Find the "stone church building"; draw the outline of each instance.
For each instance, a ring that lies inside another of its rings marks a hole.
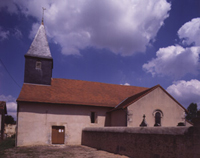
[[[150,88],[130,86],[109,84],[96,82],[56,78],[52,78],[53,61],[46,36],[44,26],[42,23],[28,51],[25,55],[25,62],[24,83],[18,98],[17,101],[17,135],[16,140],[17,146],[34,145],[65,144],[81,144],[82,129],[86,127],[97,127],[114,126],[135,127],[144,126],[158,128],[160,126],[164,127],[177,126],[178,124],[189,125],[184,119],[184,115],[187,110],[159,85]]]

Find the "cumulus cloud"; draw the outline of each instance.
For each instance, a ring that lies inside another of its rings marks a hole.
[[[123,84],[120,85],[130,86],[130,84],[128,83],[125,83]]]
[[[8,96],[2,95],[0,95],[0,99],[1,101],[12,102],[16,100],[13,96],[9,95]]]
[[[195,18],[190,21],[184,24],[178,31],[178,35],[180,39],[183,39],[183,44],[185,44],[189,45],[194,43],[194,45],[199,46],[200,46],[200,18]]]
[[[4,31],[0,26],[0,41],[7,39],[9,35],[9,31]]]
[[[196,103],[198,104],[198,108],[200,108],[200,81],[195,79],[192,80],[188,81],[181,80],[176,82],[175,82],[166,89],[174,98],[187,108],[191,102]]]
[[[34,0],[30,1],[22,0],[15,1],[23,14],[33,16],[40,20],[42,15],[42,7],[46,7],[45,16],[45,24],[52,39],[61,46],[63,54],[79,54],[80,49],[92,46],[98,48],[106,48],[117,54],[125,56],[131,55],[137,52],[144,52],[149,44],[150,40],[154,39],[158,31],[163,24],[163,22],[169,15],[168,13],[172,6],[165,0],[96,0],[98,1],[90,0],[60,0],[56,1],[50,0],[44,0],[38,1]],[[33,27],[33,33],[36,28]]]
[[[143,69],[147,72],[152,74],[152,76],[159,75],[165,76],[169,76],[176,79],[179,79],[187,74],[191,74],[195,75],[199,74],[200,62],[199,63],[200,45],[200,18],[195,18],[190,21],[184,24],[178,31],[179,40],[181,41],[180,45],[173,46],[169,46],[165,48],[160,48],[156,53],[156,58],[143,65]]]
[[[200,51],[200,47],[196,47],[184,48],[180,46],[176,45],[178,46],[170,46],[165,48],[161,48],[157,51],[156,56],[156,58],[143,65],[143,69],[148,72],[152,74],[153,76],[157,75],[166,76],[164,75],[170,76],[177,79],[182,77],[188,73],[195,75],[197,75],[200,67],[199,58]]]
[[[9,116],[10,115],[13,116],[16,121],[16,115],[17,107],[16,98],[14,98],[14,97],[10,95],[6,96],[4,95],[0,95],[0,101],[6,101],[7,112]]]
[[[8,114],[11,112],[16,112],[17,110],[17,106],[16,102],[8,102],[6,103]]]
[[[29,35],[29,38],[32,39],[34,38],[37,32],[40,25],[41,24],[35,23],[32,25],[32,29]]]

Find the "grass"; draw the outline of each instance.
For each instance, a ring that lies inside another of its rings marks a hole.
[[[0,152],[5,150],[6,149],[12,148],[15,147],[15,138],[8,138],[0,142]]]

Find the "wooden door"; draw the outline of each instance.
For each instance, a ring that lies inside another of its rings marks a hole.
[[[64,126],[52,126],[52,144],[64,144],[65,130]]]

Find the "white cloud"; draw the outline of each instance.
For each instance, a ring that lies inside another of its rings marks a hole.
[[[6,103],[8,114],[10,113],[8,112],[16,112],[17,110],[17,103],[15,102],[8,102]]]
[[[198,46],[200,46],[200,18],[195,18],[190,21],[186,23],[178,30],[178,34],[180,39],[184,39],[183,42],[183,44],[187,44],[189,45],[193,43]]]
[[[200,18],[195,18],[188,22],[183,25],[178,31],[178,35],[182,42],[181,44],[185,46],[189,46],[191,44],[195,45],[191,47],[183,48],[184,47],[178,45],[174,46],[169,46],[165,48],[160,48],[156,53],[156,58],[143,65],[143,69],[148,72],[152,74],[153,76],[158,75],[165,76],[169,76],[176,79],[179,79],[187,74],[191,74],[195,75],[199,74],[200,62],[199,63],[200,45]]]
[[[0,25],[0,41],[2,41],[9,38],[9,36],[13,36],[18,39],[22,38],[22,34],[20,30],[16,28],[11,30],[11,31],[6,30],[8,31],[3,30],[3,29]]]
[[[7,9],[9,13],[17,13],[18,12],[15,2],[14,1],[16,0],[1,0],[0,3],[0,10],[3,8]]]
[[[120,85],[130,86],[130,84],[128,83],[125,83],[123,84]]]
[[[24,14],[33,16],[40,20],[42,15],[42,7],[46,7],[45,16],[45,26],[46,26],[51,38],[57,43],[61,45],[63,54],[79,54],[79,50],[91,46],[99,48],[106,48],[117,54],[120,54],[124,56],[131,55],[137,52],[144,52],[150,40],[154,38],[162,25],[164,20],[170,15],[168,13],[172,6],[165,0],[96,0],[98,1],[90,0],[59,0],[55,1],[51,0],[39,0],[41,1],[33,0],[29,1],[23,0],[18,0],[16,3]]]
[[[200,108],[200,81],[195,79],[192,80],[188,81],[181,80],[176,82],[175,82],[166,89],[174,98],[187,108],[188,107],[190,103],[197,103],[199,107],[197,108]]]
[[[126,83],[123,85],[130,86],[130,84],[128,83]]]
[[[187,74],[188,73],[195,75],[197,75],[199,73],[198,71],[200,67],[199,58],[200,51],[200,47],[183,48],[183,47],[176,45],[178,46],[170,46],[165,48],[161,48],[157,51],[156,56],[158,56],[154,59],[143,65],[143,69],[148,72],[152,74],[153,76],[157,75],[166,76],[170,76],[173,78],[180,78]]]
[[[15,99],[14,97],[10,95],[6,96],[4,95],[0,95],[0,99],[1,101],[12,102],[16,101],[16,97]]]
[[[35,23],[32,25],[32,29],[29,35],[29,38],[32,39],[34,38],[37,32],[40,25],[41,24]]]
[[[0,26],[0,41],[7,39],[9,34],[9,31],[3,31],[3,30]]]
[[[2,95],[0,95],[0,101],[6,101],[7,112],[9,116],[10,115],[13,116],[16,121],[16,119],[17,105],[16,100],[13,96],[9,95],[8,96]]]

